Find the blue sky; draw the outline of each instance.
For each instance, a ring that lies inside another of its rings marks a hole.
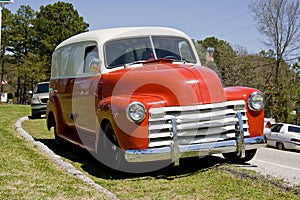
[[[260,42],[265,38],[256,30],[256,24],[248,7],[252,1],[244,0],[151,0],[149,1],[137,0],[60,0],[61,1],[72,3],[74,7],[84,19],[90,25],[89,30],[101,29],[110,27],[133,26],[164,26],[176,28],[182,30],[194,39],[201,40],[213,36],[228,42],[233,46],[239,45],[247,48],[249,53],[257,53],[261,50],[265,49],[269,49]],[[58,0],[14,0],[14,4],[9,4],[4,6],[14,13],[22,5],[30,5],[34,10],[39,11],[40,6],[54,3]]]

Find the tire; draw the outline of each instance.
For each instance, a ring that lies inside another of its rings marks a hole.
[[[62,138],[58,136],[57,131],[56,123],[54,119],[53,125],[54,133],[54,138],[55,136],[54,141],[55,145],[58,147],[62,146],[63,143],[63,139]]]
[[[276,148],[280,150],[284,150],[285,148],[284,149],[284,144],[280,142],[278,143],[276,143]]]
[[[244,163],[251,160],[255,155],[257,151],[257,149],[254,149],[250,150],[246,150],[245,153],[245,157],[243,158],[238,157],[236,154],[236,152],[228,153],[223,153],[223,155],[225,159],[228,163],[234,163],[239,164]]]
[[[41,118],[41,115],[39,114],[34,113],[36,112],[32,112],[31,118],[33,119],[37,119]]]
[[[100,161],[101,162],[112,169],[117,170],[121,170],[121,169],[125,164],[126,163],[124,154],[123,150],[119,147],[114,131],[110,123],[108,123],[105,127],[103,131],[101,128],[98,144],[97,157]]]

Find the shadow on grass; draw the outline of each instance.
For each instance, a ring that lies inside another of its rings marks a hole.
[[[193,174],[205,171],[210,169],[216,167],[225,162],[223,158],[215,156],[209,156],[202,158],[192,157],[194,158],[186,158],[180,159],[180,166],[167,165],[167,163],[164,168],[155,171],[144,173],[130,173],[122,172],[111,169],[100,162],[95,158],[86,150],[76,145],[66,142],[61,145],[57,146],[53,139],[41,139],[35,138],[35,140],[41,142],[58,155],[73,162],[78,163],[82,169],[91,175],[99,178],[108,179],[120,179],[137,178],[141,178],[144,176],[150,176],[159,179],[164,179],[171,180],[180,177],[189,176]],[[154,166],[158,163],[154,162],[149,163],[131,163],[131,165],[152,165]]]

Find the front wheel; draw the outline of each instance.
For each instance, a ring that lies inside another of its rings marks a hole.
[[[224,153],[222,154],[227,162],[232,163],[244,163],[251,160],[255,155],[257,151],[257,149],[254,149],[250,150],[246,150],[245,153],[245,157],[243,158],[237,156],[236,153],[237,152],[228,153]]]
[[[54,138],[55,136],[54,140],[55,144],[57,147],[62,146],[63,140],[62,142],[63,139],[62,138],[58,136],[57,132],[57,128],[55,120],[53,125],[54,133]]]
[[[99,138],[98,145],[97,156],[103,164],[104,164],[113,169],[120,170],[121,168],[124,164],[125,163],[125,159],[123,150],[119,147],[114,131],[111,125],[112,124],[107,124],[104,129],[103,131],[101,128],[101,132]]]

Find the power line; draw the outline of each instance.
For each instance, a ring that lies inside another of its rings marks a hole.
[[[214,31],[212,30],[216,29],[215,33],[216,37],[223,37],[230,34],[232,35],[241,31],[255,27],[255,25],[248,25],[241,28],[237,28],[237,25],[232,27],[237,29],[228,32],[228,31],[224,33],[220,33],[220,30],[222,30],[220,25],[224,25],[227,24],[228,26],[228,22],[230,22],[238,19],[246,15],[250,15],[250,11],[249,9],[245,12],[239,14],[235,11],[240,11],[236,7],[241,4],[246,2],[241,0],[236,3],[230,5],[216,10],[211,12],[207,15],[201,17],[197,17],[185,23],[185,24],[189,24],[199,20],[212,21],[213,23],[205,25],[207,26],[193,28],[189,30],[189,34],[194,34],[192,35],[203,33],[208,32],[205,30],[209,29],[209,32]],[[234,9],[235,12],[231,12],[237,15],[225,18],[223,17],[227,15],[221,15],[221,13],[225,13],[224,12],[229,10],[230,9]],[[207,18],[211,18],[211,16],[213,16],[217,17],[217,21],[207,20]],[[242,42],[245,44],[255,41],[259,41],[259,39],[255,39],[248,42]],[[181,24],[176,24],[179,25],[184,23],[179,23]],[[238,22],[234,22],[232,23],[236,23]]]
[[[175,26],[179,26],[188,24],[192,23],[196,21],[205,19],[220,13],[226,11],[231,8],[233,8],[241,3],[243,3],[246,1],[242,0],[238,2],[230,5],[226,7],[222,8],[212,12],[211,11],[209,15],[208,15],[197,17],[193,19],[189,20],[187,20],[184,22],[177,24],[173,25]]]
[[[208,26],[195,29],[190,32],[195,32],[201,30],[208,29],[214,27],[214,29],[217,25],[224,24],[229,21],[231,21],[241,17],[242,16],[246,15],[250,12],[246,11],[248,12],[245,12],[239,15],[234,16],[229,18],[216,23],[212,24]]]
[[[257,41],[261,43],[263,41],[259,41],[266,38],[265,36],[263,37],[261,37],[253,40],[249,40],[241,43],[242,46],[248,44],[255,42],[257,42]]]
[[[218,37],[222,37],[222,36],[230,34],[239,32],[253,27],[256,25],[249,25],[251,26],[246,26],[232,31],[225,33],[219,34]]]
[[[299,60],[299,56],[297,57],[290,58],[285,60],[286,62],[294,60]]]

